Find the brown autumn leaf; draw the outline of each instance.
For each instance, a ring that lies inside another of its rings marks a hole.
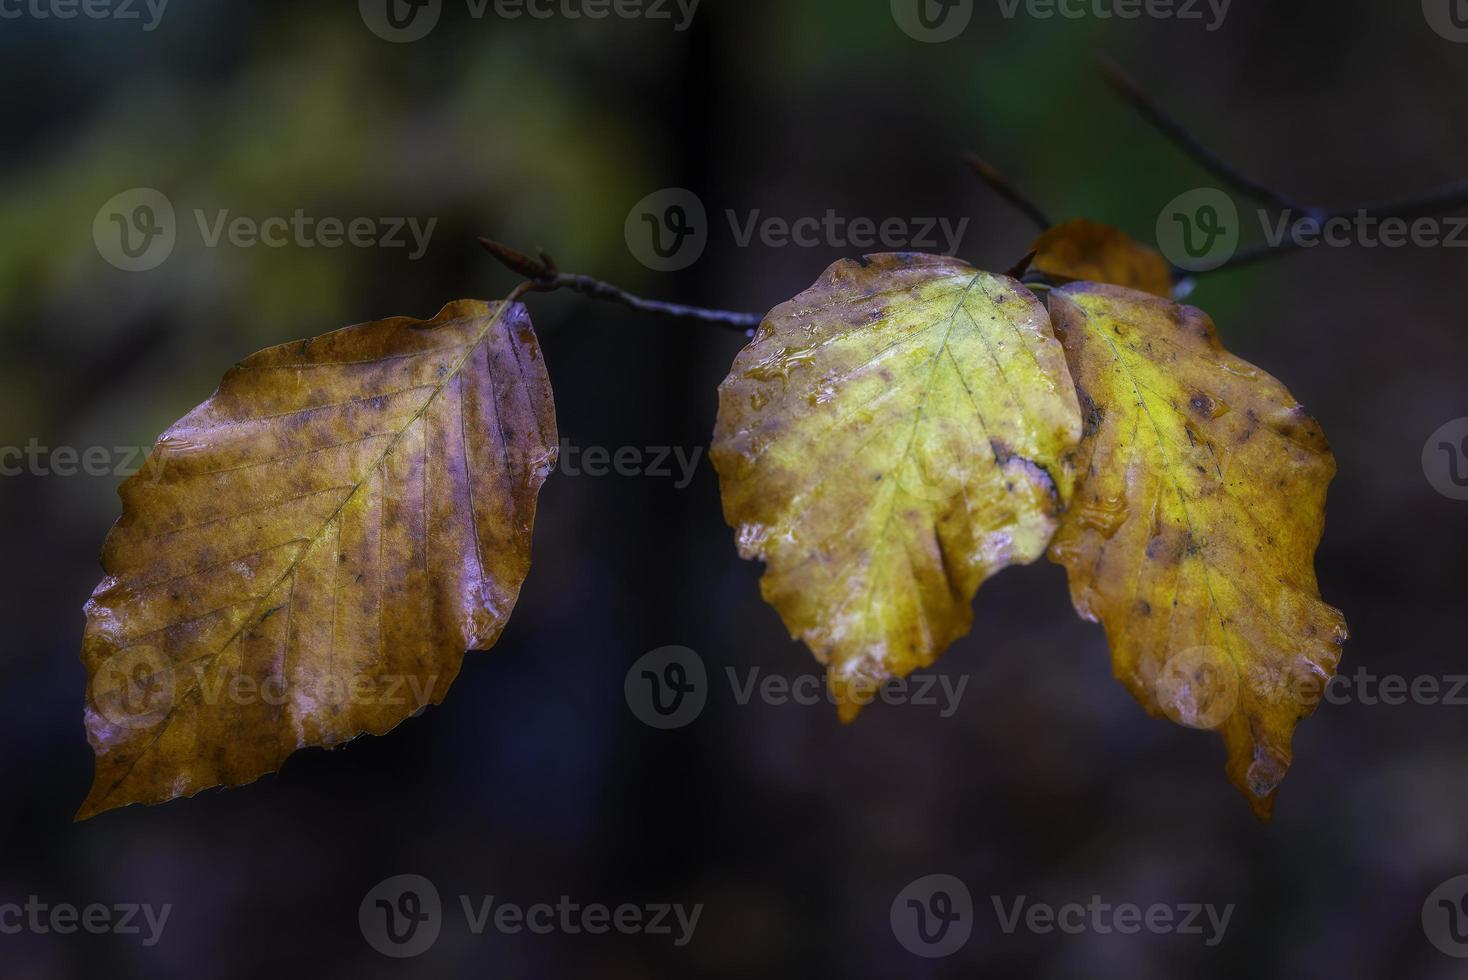
[[[1105,283],[1136,289],[1165,298],[1172,296],[1171,267],[1161,253],[1138,242],[1115,227],[1082,218],[1063,223],[1045,231],[1031,246],[1034,256],[1028,268],[1068,281],[1075,280]]]
[[[1087,417],[1075,496],[1051,548],[1051,558],[1066,567],[1075,607],[1083,617],[1103,624],[1111,646],[1114,672],[1149,711],[1191,727],[1217,730],[1227,743],[1227,774],[1264,820],[1292,758],[1290,742],[1297,721],[1310,713],[1338,662],[1346,631],[1341,613],[1321,601],[1312,564],[1323,529],[1325,494],[1336,465],[1321,430],[1277,379],[1222,349],[1210,318],[1196,309],[1115,286],[1080,283],[1051,291],[1049,306]]]
[[[850,721],[884,681],[932,663],[972,622],[971,600],[982,582],[1008,565],[1029,563],[1044,553],[1072,487],[1068,457],[1079,441],[1080,417],[1073,386],[1043,306],[1015,280],[975,270],[956,259],[918,254],[883,254],[832,265],[810,289],[769,313],[720,388],[719,417],[711,455],[719,474],[724,509],[743,557],[763,559],[762,594],[828,669],[828,682],[842,718]]]
[[[493,646],[510,614],[528,568],[537,491],[555,462],[557,439],[550,386],[525,307],[466,300],[449,304],[430,322],[394,317],[257,352],[227,373],[214,395],[161,435],[147,466],[122,486],[123,514],[103,547],[104,578],[88,604],[82,656],[90,678],[86,723],[96,757],[96,779],[78,819],[130,803],[154,804],[219,785],[238,786],[275,770],[299,747],[337,745],[362,733],[383,734],[427,704],[442,702],[467,650]]]

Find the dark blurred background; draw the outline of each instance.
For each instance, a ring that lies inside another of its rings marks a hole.
[[[542,495],[531,577],[497,649],[470,657],[448,700],[385,737],[297,755],[277,774],[246,788],[71,822],[92,774],[82,723],[81,606],[100,577],[97,550],[119,510],[116,473],[1,478],[0,902],[172,904],[160,942],[129,935],[0,934],[4,977],[451,977],[1465,976],[1423,929],[1423,902],[1441,882],[1468,871],[1468,705],[1329,703],[1301,725],[1272,826],[1260,826],[1224,777],[1219,739],[1149,718],[1112,676],[1103,633],[1072,614],[1062,570],[1045,562],[998,576],[976,598],[975,627],[935,668],[968,684],[953,716],[916,705],[877,706],[843,729],[828,705],[737,704],[725,667],[795,678],[819,669],[758,596],[758,566],[738,560],[706,456],[692,479],[554,474]],[[1060,218],[1087,215],[1152,240],[1160,208],[1183,191],[1216,184],[1106,89],[1093,60],[1103,50],[1240,168],[1308,201],[1338,205],[1468,177],[1468,46],[1438,28],[1450,3],[1235,0],[1217,31],[1204,20],[1006,17],[998,0],[977,0],[961,37],[927,44],[901,30],[889,0],[704,0],[685,31],[673,19],[469,16],[464,0],[445,0],[437,28],[411,44],[383,40],[354,2],[176,1],[157,19],[36,17],[36,0],[5,0],[0,31],[0,446],[141,447],[210,393],[226,367],[257,348],[396,313],[430,317],[450,298],[502,296],[515,282],[474,245],[484,233],[657,298],[758,312],[796,294],[851,247],[739,244],[724,215],[969,219],[958,254],[988,268],[1009,268],[1034,230],[964,168],[962,152],[977,149]],[[1324,248],[1202,278],[1190,301],[1212,313],[1229,348],[1280,377],[1321,422],[1340,461],[1317,565],[1323,594],[1351,624],[1342,671],[1445,679],[1463,673],[1466,503],[1434,491],[1421,454],[1434,429],[1468,413],[1463,251],[1445,247]],[[560,294],[531,297],[569,445],[705,448],[715,420],[716,388],[743,338]],[[693,940],[679,948],[666,935],[470,934],[458,895],[518,902],[703,903]],[[992,901],[1083,902],[1235,905],[1221,943],[1197,935],[1003,932]],[[437,219],[425,255],[408,248],[205,245],[192,215]],[[379,881],[403,873],[431,879],[446,906],[441,939],[417,959],[387,959],[363,939],[357,906]],[[662,732],[640,723],[622,696],[628,666],[670,643],[697,650],[711,676],[708,706],[690,726]],[[972,936],[952,957],[923,959],[905,949],[888,918],[898,892],[928,874],[955,875],[973,892]],[[685,270],[651,271],[623,232],[633,205],[662,188],[688,188],[708,208],[708,247]],[[139,273],[114,267],[92,236],[103,204],[137,187],[158,189],[177,210],[177,243],[164,262]]]

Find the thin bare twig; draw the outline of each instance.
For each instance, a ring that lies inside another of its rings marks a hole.
[[[1203,167],[1242,193],[1279,209],[1309,212],[1309,208],[1266,185],[1243,174],[1199,141],[1180,123],[1169,115],[1110,59],[1103,56],[1099,58],[1100,69],[1111,86],[1149,122]]]
[[[1417,193],[1329,209],[1325,211],[1326,219],[1346,217],[1361,213],[1374,218],[1408,218],[1424,216],[1436,212],[1455,209],[1468,205],[1468,180],[1459,180]]]
[[[1305,204],[1242,173],[1205,146],[1180,123],[1169,115],[1134,81],[1113,62],[1103,56],[1100,60],[1101,70],[1114,89],[1155,127],[1203,167],[1236,190],[1276,210],[1299,215],[1291,225],[1299,221],[1316,226],[1328,221],[1358,216],[1374,219],[1419,217],[1468,206],[1468,178],[1413,194],[1333,207]],[[1289,253],[1303,247],[1299,237],[1292,233],[1276,243],[1266,243],[1240,249],[1224,263],[1209,271],[1240,267]],[[1173,267],[1174,281],[1189,279],[1200,273]]]
[[[964,158],[969,167],[997,193],[1034,222],[1041,231],[1048,230],[1053,224],[1043,209],[1015,186],[996,168],[975,154],[967,153]]]
[[[703,308],[641,298],[610,284],[588,276],[562,273],[548,255],[542,251],[538,260],[503,244],[486,238],[480,238],[479,242],[488,252],[509,269],[525,277],[526,282],[516,289],[519,294],[532,291],[543,292],[567,289],[644,312],[680,318],[693,319],[743,331],[753,330],[763,320],[759,314]]]

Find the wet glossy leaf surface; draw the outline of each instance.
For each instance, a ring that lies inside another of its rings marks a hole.
[[[1072,383],[1043,308],[1030,292],[1011,279],[976,270],[955,259],[915,254],[887,254],[835,263],[809,290],[770,313],[723,382],[712,456],[719,473],[726,519],[736,529],[740,555],[765,561],[762,594],[823,664],[842,717],[851,720],[881,682],[929,664],[972,624],[971,600],[982,581],[1010,564],[1029,563],[1044,552],[1072,486],[1067,458],[1080,436],[1080,418]]]
[[[1077,386],[1086,422],[1074,498],[1050,552],[1067,569],[1076,610],[1106,628],[1116,674],[1148,710],[1185,725],[1219,731],[1228,747],[1227,773],[1263,819],[1292,760],[1290,741],[1297,721],[1312,711],[1337,664],[1346,632],[1342,615],[1320,599],[1312,562],[1323,529],[1325,493],[1336,466],[1320,428],[1276,379],[1222,349],[1210,319],[1199,310],[1111,285],[1077,284],[1050,292],[1049,307]]]

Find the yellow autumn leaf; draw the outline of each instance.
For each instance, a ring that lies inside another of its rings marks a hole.
[[[1136,241],[1118,229],[1089,219],[1076,219],[1048,229],[1031,246],[1033,257],[1028,268],[1065,281],[1079,280],[1105,283],[1136,289],[1166,298],[1172,295],[1171,267],[1161,253]]]
[[[1337,663],[1346,632],[1341,613],[1321,601],[1313,567],[1334,460],[1321,430],[1277,379],[1222,349],[1210,319],[1199,310],[1123,288],[1080,282],[1051,292],[1048,304],[1079,392],[1087,427],[1079,453],[1076,495],[1052,546],[1051,557],[1066,567],[1077,612],[1106,628],[1116,674],[1147,709],[1185,725],[1219,731],[1227,745],[1227,774],[1265,820],[1291,760],[1291,738],[1298,719],[1309,714]]]
[[[930,664],[971,626],[971,600],[983,580],[1010,564],[1030,563],[1045,551],[1073,482],[1067,458],[1080,438],[1080,418],[1073,385],[1042,305],[1013,279],[973,269],[956,259],[918,254],[886,254],[835,263],[808,291],[769,313],[721,386],[712,457],[720,477],[724,509],[743,556],[766,562],[761,593],[828,669],[828,682],[842,718],[850,721],[882,682]]]
[[[383,734],[419,709],[443,700],[467,650],[493,646],[511,612],[528,568],[536,495],[555,460],[557,440],[551,390],[525,307],[460,300],[428,322],[394,317],[258,352],[227,373],[216,393],[161,436],[146,467],[122,486],[123,514],[103,548],[104,577],[88,604],[82,656],[90,678],[86,723],[96,755],[96,779],[78,818],[130,803],[156,803],[221,785],[241,785],[272,771],[301,746],[334,746],[363,733]]]

